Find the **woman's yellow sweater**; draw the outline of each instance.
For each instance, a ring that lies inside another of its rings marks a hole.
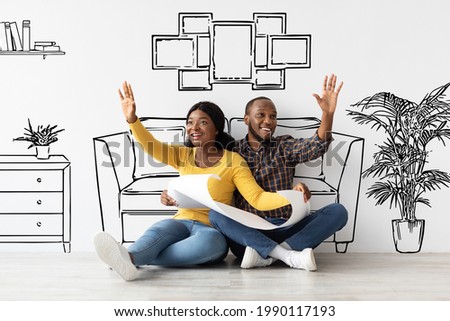
[[[284,206],[289,204],[288,200],[284,197],[277,193],[265,192],[256,182],[245,160],[237,153],[225,150],[221,160],[212,167],[204,168],[196,166],[195,161],[195,156],[196,148],[186,147],[186,146],[163,143],[159,141],[137,120],[135,123],[129,125],[135,139],[142,145],[143,149],[155,159],[171,166],[178,170],[181,175],[210,174],[217,174],[222,180],[209,179],[208,184],[208,189],[212,198],[216,201],[226,204],[231,205],[234,192],[236,188],[252,206],[259,210],[269,210]],[[205,209],[180,208],[173,218],[177,219],[187,219],[201,222],[210,225],[208,216],[209,210]]]

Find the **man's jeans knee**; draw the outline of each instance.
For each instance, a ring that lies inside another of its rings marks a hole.
[[[327,215],[331,216],[331,219],[335,222],[337,230],[337,231],[342,229],[347,223],[348,219],[348,213],[347,209],[341,204],[339,203],[335,203],[327,206],[327,212],[326,210]]]

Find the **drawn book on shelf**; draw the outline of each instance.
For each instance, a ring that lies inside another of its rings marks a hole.
[[[36,45],[35,43],[34,50],[39,51],[60,51],[60,46],[53,45],[49,46]]]
[[[21,38],[19,32],[18,27],[16,22],[9,22],[10,26],[12,42],[12,47],[14,51],[21,51],[23,50]]]
[[[0,51],[7,51],[8,49],[8,47],[6,35],[6,31],[5,22],[0,22]]]
[[[34,44],[34,50],[41,51],[49,51],[47,52],[54,51],[60,51],[60,46],[56,45],[56,42],[52,41],[35,41]]]
[[[30,50],[31,34],[31,24],[30,20],[24,20],[22,23],[22,46],[24,51],[28,51]]]
[[[22,20],[22,27],[20,31],[17,22],[0,22],[0,54],[7,55],[12,55],[19,54],[17,55],[38,54],[42,54],[44,57],[49,54],[65,54],[58,44],[57,46],[55,41],[34,41],[34,45],[32,45],[31,36],[31,20]]]
[[[5,48],[2,50],[6,51],[10,51],[13,50],[12,40],[10,24],[9,22],[5,22],[3,23],[5,31],[4,36],[4,40],[6,44]]]

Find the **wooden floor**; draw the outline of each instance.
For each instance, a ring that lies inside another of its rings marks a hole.
[[[63,300],[77,301],[98,300],[102,301],[183,300],[214,300],[223,301],[246,300],[321,300],[353,300],[450,300],[450,254],[402,254],[316,253],[316,260],[319,268],[318,272],[308,272],[289,268],[279,262],[270,267],[247,270],[240,269],[238,262],[230,255],[223,264],[214,267],[180,268],[169,268],[147,267],[143,268],[139,279],[132,282],[125,282],[99,260],[94,253],[16,253],[0,252],[0,300]]]

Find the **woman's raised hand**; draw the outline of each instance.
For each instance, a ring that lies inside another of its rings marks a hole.
[[[123,94],[120,89],[118,90],[121,101],[122,109],[124,115],[128,123],[133,123],[137,120],[136,111],[136,107],[133,92],[130,84],[129,84],[125,81],[123,84]]]

